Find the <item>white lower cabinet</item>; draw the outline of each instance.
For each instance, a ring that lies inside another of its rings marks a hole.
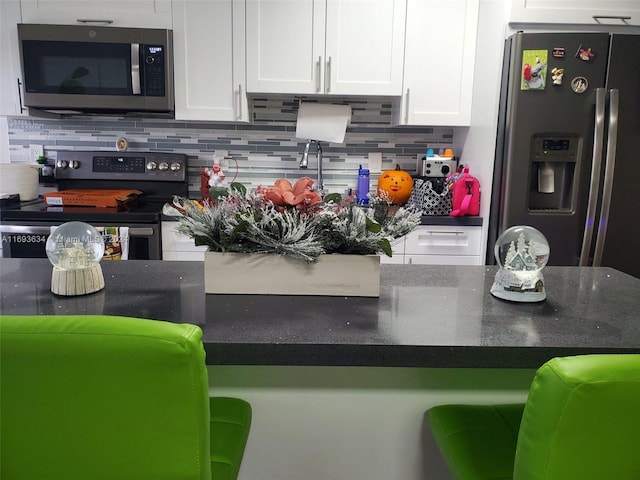
[[[481,226],[447,226],[421,225],[406,236],[404,248],[404,264],[411,264],[471,265],[482,265],[481,256]]]
[[[388,257],[387,255],[383,254],[380,255],[380,264],[404,264],[405,242],[405,237],[401,237],[392,243],[392,257]]]
[[[208,248],[205,246],[195,246],[194,240],[180,233],[175,230],[179,222],[171,221],[163,221],[161,225],[162,243],[162,259],[174,261],[204,261],[204,253]]]

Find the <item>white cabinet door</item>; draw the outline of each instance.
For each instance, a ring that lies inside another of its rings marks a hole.
[[[247,84],[249,92],[301,94],[338,94],[397,95],[401,93],[404,26],[407,0],[247,0]]]
[[[324,90],[323,68],[325,29],[325,0],[247,0],[246,9],[247,52],[247,87],[250,92],[273,93],[304,93],[311,94],[320,93]]]
[[[404,70],[404,93],[399,109],[396,105],[396,123],[407,125],[437,125],[470,126],[479,0],[408,0]]]
[[[27,108],[22,105],[23,84],[20,64],[17,25],[21,21],[20,0],[0,0],[0,56],[2,63],[0,70],[0,115],[6,116],[27,115]]]
[[[606,25],[620,26],[631,25],[640,25],[640,1],[636,0],[544,0],[511,0],[510,23],[536,23]]]
[[[171,0],[22,0],[22,23],[72,24],[109,25],[120,27],[151,28],[161,28],[172,29]]]
[[[326,20],[325,93],[349,95],[363,94],[368,95],[401,95],[402,89],[406,8],[406,0],[328,0]]]
[[[239,0],[220,0],[207,2],[190,0],[173,0],[173,29],[175,77],[175,115],[177,120],[197,120],[249,122],[245,83],[244,40],[244,2]]]

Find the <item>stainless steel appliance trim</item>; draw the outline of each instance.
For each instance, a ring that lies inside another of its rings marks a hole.
[[[593,234],[596,210],[599,193],[599,188],[601,164],[601,160],[603,148],[605,107],[606,93],[605,88],[596,88],[596,95],[595,125],[594,134],[591,179],[585,226],[579,264],[581,266],[587,266],[589,263],[589,259]]]
[[[238,111],[237,118],[241,120],[243,118],[242,103],[242,84],[239,84],[238,89]]]
[[[141,94],[140,75],[140,58],[139,53],[140,45],[136,43],[131,43],[131,70],[132,90],[133,94],[137,95]]]
[[[609,90],[609,118],[606,159],[600,220],[598,224],[598,229],[596,239],[596,244],[594,253],[593,266],[600,266],[603,255],[610,210],[616,155],[616,151],[618,128],[619,91],[616,89]]]

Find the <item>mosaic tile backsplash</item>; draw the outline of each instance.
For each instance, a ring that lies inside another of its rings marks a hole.
[[[29,144],[43,145],[47,155],[59,150],[90,150],[115,151],[116,140],[124,136],[129,142],[129,151],[158,151],[188,154],[190,191],[191,198],[199,198],[199,173],[205,167],[211,165],[214,155],[227,155],[223,165],[227,183],[235,179],[250,188],[260,185],[270,185],[279,177],[293,181],[305,175],[315,179],[317,166],[314,149],[307,170],[301,170],[298,166],[306,139],[295,139],[296,122],[299,98],[252,98],[252,124],[181,121],[166,119],[124,117],[72,116],[62,119],[49,119],[18,117],[8,119],[10,157],[12,162],[29,161]],[[416,170],[416,159],[428,148],[440,149],[453,147],[454,128],[438,127],[391,127],[392,106],[390,100],[366,99],[332,99],[331,103],[348,104],[352,106],[352,117],[342,144],[323,144],[323,172],[325,191],[343,193],[356,187],[358,166],[366,166],[368,152],[382,152],[382,170],[393,168],[397,165],[414,174]],[[371,187],[376,186],[378,175],[371,174]]]

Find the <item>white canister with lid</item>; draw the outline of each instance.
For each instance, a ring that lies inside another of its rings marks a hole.
[[[7,164],[0,164],[0,193],[7,194],[20,194],[20,201],[28,201],[38,198],[38,171],[40,166],[36,164],[20,163],[11,163]]]

